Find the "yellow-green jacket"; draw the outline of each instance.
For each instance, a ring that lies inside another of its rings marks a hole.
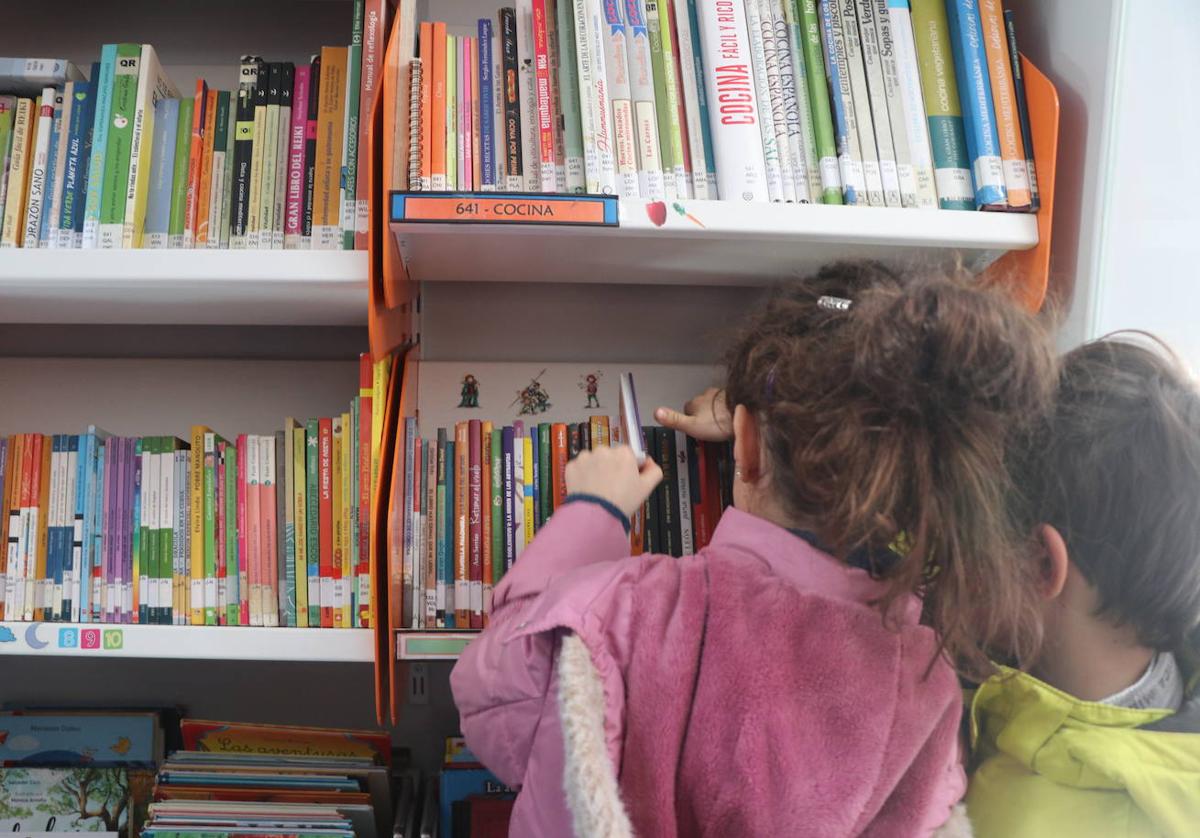
[[[971,706],[971,731],[974,771],[966,799],[975,837],[1063,838],[1113,836],[1200,836],[1200,696],[1193,687],[1183,707],[1175,715],[1163,710],[1134,710],[1078,700],[1026,674],[1006,669],[979,687]]]

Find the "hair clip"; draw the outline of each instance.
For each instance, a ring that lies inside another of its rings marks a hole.
[[[833,311],[846,311],[851,307],[852,303],[850,299],[825,295],[818,298],[817,305],[822,308]]]

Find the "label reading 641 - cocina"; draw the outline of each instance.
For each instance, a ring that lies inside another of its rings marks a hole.
[[[401,193],[392,193],[391,222],[434,223],[530,224],[577,226],[618,226],[618,206],[616,196],[537,195],[490,193]]]

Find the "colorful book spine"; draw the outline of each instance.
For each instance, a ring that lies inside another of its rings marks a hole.
[[[3,226],[0,232],[0,247],[21,247],[24,232],[26,189],[30,164],[30,136],[34,119],[32,100],[20,98],[16,100],[11,144],[12,149],[8,172],[8,193],[4,207]]]
[[[468,546],[471,614],[470,619],[472,628],[482,629],[483,601],[482,493],[482,451],[481,438],[482,428],[480,420],[471,420],[468,424],[469,489],[468,502]]]
[[[307,118],[307,106],[311,68],[303,65],[296,68],[288,141],[284,238],[284,248],[295,249],[299,247],[302,239],[302,218],[303,210],[305,133]]]
[[[320,438],[319,419],[309,419],[305,427],[305,469],[306,543],[308,594],[309,609],[308,614],[309,627],[322,626],[322,592],[320,566],[320,502],[319,498],[320,468]]]
[[[499,10],[499,35],[503,76],[502,85],[504,109],[504,137],[506,182],[504,187],[509,191],[521,191],[523,187],[523,151],[524,139],[522,135],[520,92],[518,73],[517,21],[515,7],[504,7]],[[435,30],[435,63],[437,60],[437,35]],[[435,153],[435,191],[438,187],[436,183],[436,168],[437,158]],[[435,112],[437,108],[435,80]],[[435,113],[435,133],[437,125]]]
[[[126,248],[143,247],[145,221],[147,210],[154,147],[156,110],[157,103],[170,98],[178,98],[179,92],[162,67],[153,46],[146,44],[141,47],[129,155],[127,183],[124,195],[125,204],[120,246]]]
[[[976,208],[970,162],[955,71],[945,3],[941,0],[910,0],[911,18],[934,166],[934,176],[939,205],[943,209],[969,210]]]
[[[671,145],[672,166],[668,173],[673,171],[675,179],[675,193],[677,198],[693,198],[691,183],[691,165],[686,136],[687,128],[682,113],[682,97],[680,76],[680,63],[673,25],[672,0],[657,0],[657,12],[662,55],[665,99],[655,101],[659,110],[660,139],[662,143]],[[663,120],[665,114],[666,124],[665,131]]]
[[[858,28],[855,0],[837,0],[835,14],[840,15],[847,73],[851,92],[851,102],[854,113],[866,190],[866,202],[872,206],[885,206],[883,180],[864,60],[863,47]]]
[[[513,534],[514,552],[514,561],[519,560],[526,544],[524,522],[525,503],[524,498],[524,447],[523,443],[524,427],[522,422],[518,421],[513,424],[513,473],[512,484],[513,506],[513,516],[510,525]]]
[[[259,522],[260,602],[261,624],[265,627],[275,627],[279,625],[278,601],[278,561],[276,511],[277,506],[275,442],[273,436],[258,436],[260,477],[259,494]]]
[[[95,101],[91,152],[87,167],[88,177],[83,212],[83,226],[81,240],[81,248],[95,248],[99,246],[100,220],[109,129],[112,118],[112,106],[118,47],[130,45],[107,44],[102,47],[98,76],[93,76]]]
[[[209,89],[206,96],[202,151],[197,192],[194,244],[195,248],[204,248],[208,247],[210,217],[212,194],[212,174],[217,112],[217,91]]]
[[[488,442],[488,452],[490,459],[488,474],[489,480],[488,507],[485,513],[490,519],[488,534],[490,538],[490,548],[487,554],[491,561],[490,577],[496,585],[504,576],[506,529],[504,483],[504,448],[502,428],[492,428]],[[486,600],[485,591],[485,603],[490,613],[490,600]]]
[[[580,89],[578,76],[577,43],[574,28],[574,10],[572,0],[556,0],[555,33],[558,51],[558,99],[564,150],[564,175],[566,192],[581,193],[586,190],[586,181],[581,116]],[[638,5],[640,11],[641,0],[630,0]],[[644,29],[641,37],[645,41]]]
[[[154,105],[154,129],[148,186],[149,194],[143,229],[143,246],[153,249],[166,249],[169,244],[169,235],[175,151],[178,126],[180,100],[176,98],[164,98]]]
[[[342,245],[339,197],[340,157],[342,146],[343,118],[345,110],[346,76],[348,49],[344,47],[323,47],[321,58],[318,130],[317,136],[312,249],[340,249]]]
[[[342,249],[355,250],[358,209],[356,193],[358,177],[358,153],[364,13],[364,0],[353,0],[351,42],[347,53],[345,102],[342,140],[340,202],[341,209]]]
[[[566,141],[562,110],[561,93],[559,87],[561,55],[561,47],[559,38],[556,0],[546,0],[546,19],[548,63],[551,124],[554,148],[555,174],[555,192],[564,193],[569,192],[566,173]]]
[[[425,564],[423,576],[424,590],[424,625],[428,628],[438,627],[437,602],[437,576],[438,570],[436,546],[437,533],[441,531],[436,517],[437,501],[437,478],[438,452],[435,439],[429,439],[423,447],[423,466],[424,470],[423,491],[424,505],[422,523],[422,548]]]
[[[1012,10],[1005,10],[1004,16],[1015,96],[1015,100],[1026,159],[1026,169],[1030,190],[1030,212],[1036,212],[1040,207],[1040,203],[1035,166],[1032,134],[1029,118],[1029,111],[1023,73]]]
[[[534,506],[535,502],[535,496],[533,486],[533,459],[532,436],[527,434],[523,430],[521,434],[522,494],[523,501],[522,508],[522,526],[523,530],[521,543],[526,546],[533,540],[536,531]]]
[[[456,516],[457,462],[456,439],[447,437],[443,461],[445,469],[445,507],[440,519],[443,525],[438,534],[444,544],[444,550],[439,556],[438,582],[440,595],[444,596],[444,602],[439,601],[439,609],[443,614],[442,622],[445,628],[466,627],[457,622],[455,567],[456,567]]]
[[[430,188],[435,191],[444,191],[448,184],[446,164],[446,141],[447,85],[446,64],[447,40],[445,23],[436,22],[432,24],[432,46],[430,68],[424,68],[423,76],[430,76],[430,110],[427,121],[430,126],[430,141],[426,146],[426,153],[430,159]]]
[[[693,164],[693,191],[697,198],[718,199],[715,162],[709,116],[708,99],[704,81],[706,77],[700,37],[699,20],[696,0],[674,0],[677,15],[678,43],[680,56],[688,134]]]
[[[816,118],[810,90],[809,71],[805,55],[807,36],[799,8],[806,1],[790,2],[779,0],[778,5],[784,26],[794,85],[797,115],[799,121],[801,150],[806,170],[805,174],[809,189],[809,201],[823,202],[823,184],[821,174],[821,159],[818,155]],[[836,150],[833,149],[832,159],[836,160]],[[829,118],[827,106],[825,117]]]
[[[902,123],[892,126],[891,113],[894,106],[898,111],[899,105],[894,88],[886,83],[883,49],[879,36],[875,0],[856,0],[855,12],[858,23],[858,31],[869,96],[869,103],[882,182],[884,206],[903,207],[901,173],[903,168],[910,185],[903,189],[911,195],[914,187]]]
[[[480,152],[481,178],[480,188],[484,191],[494,191],[497,187],[495,148],[495,124],[494,81],[492,75],[494,60],[492,53],[492,25],[490,19],[482,18],[477,21],[478,41],[479,110],[481,138]]]
[[[183,234],[183,248],[189,249],[195,246],[200,209],[199,205],[200,195],[201,175],[205,146],[205,129],[207,122],[208,88],[205,81],[198,78],[193,99],[190,149],[188,158],[189,166],[187,185],[186,209]]]
[[[620,14],[624,22],[624,31],[627,54],[626,59],[638,169],[639,195],[657,201],[665,197],[655,94],[654,60],[652,54],[643,0],[624,0]],[[564,59],[574,57],[574,37],[570,41],[570,55],[564,54]],[[567,15],[567,26],[571,26],[571,17]],[[560,13],[565,4],[560,0]],[[570,73],[574,81],[574,67]],[[568,81],[564,78],[564,89]]]
[[[103,171],[103,186],[100,209],[99,248],[121,248],[126,204],[128,182],[140,70],[142,46],[134,44],[120,44],[118,48],[114,73],[109,132]]]
[[[289,428],[290,446],[290,455],[293,460],[293,491],[289,498],[294,524],[296,599],[296,624],[300,627],[309,627],[309,590],[307,540],[307,502],[306,437],[303,425],[298,423]]]
[[[371,128],[371,118],[376,99],[383,87],[383,63],[385,54],[386,32],[389,5],[388,0],[367,0],[362,31],[359,113],[357,123],[357,148],[360,155],[364,153]],[[369,166],[359,164],[356,168],[357,185],[355,189],[356,209],[354,249],[367,250],[369,234]],[[303,109],[306,99],[296,96],[292,107]]]
[[[333,416],[331,420],[331,454],[330,458],[332,545],[333,602],[332,608],[333,628],[345,628],[346,590],[344,574],[345,552],[347,543],[344,522],[344,513],[346,498],[342,477],[345,464],[345,423],[341,416]],[[411,462],[411,458],[406,458],[406,462]]]
[[[843,201],[850,206],[866,202],[866,184],[856,116],[853,101],[842,22],[836,4],[837,0],[820,0],[821,27],[824,40],[824,65],[831,106],[831,116],[835,134]]]
[[[290,162],[291,133],[295,71],[295,65],[288,62],[281,64],[280,99],[276,139],[274,185],[272,193],[272,207],[269,246],[273,249],[282,249],[285,245],[285,236],[288,183],[288,170]],[[268,246],[264,240],[263,247]]]
[[[324,628],[334,628],[334,610],[336,603],[334,577],[333,534],[333,518],[332,431],[332,418],[321,418],[318,423],[319,435],[318,489],[320,598],[320,625]]]
[[[548,21],[553,5],[553,0],[532,0],[531,16],[533,35],[534,75],[534,95],[539,154],[539,191],[547,193],[557,192],[556,166],[560,164],[556,157],[554,126],[555,117],[552,106]]]
[[[2,227],[3,211],[7,195],[9,166],[11,158],[12,131],[17,101],[16,96],[6,95],[0,95],[0,227]],[[4,498],[0,498],[0,503],[4,503]]]
[[[191,134],[194,108],[194,101],[190,98],[185,98],[179,102],[173,162],[171,199],[168,232],[168,248],[177,249],[184,247],[190,165]]]
[[[30,148],[30,162],[22,243],[22,247],[37,249],[40,245],[39,240],[42,216],[46,209],[46,176],[50,156],[55,90],[47,87],[37,101],[36,116]]]
[[[69,140],[70,114],[74,100],[74,82],[68,82],[61,91],[56,92],[55,105],[51,165],[47,176],[48,188],[48,211],[43,214],[39,238],[41,247],[57,248],[59,244],[58,235],[58,227],[65,179],[66,159]],[[0,171],[0,180],[4,172]]]
[[[889,105],[893,129],[902,126],[911,166],[912,188],[912,203],[904,205],[926,209],[936,209],[938,205],[934,174],[934,166],[917,61],[911,16],[907,0],[875,0],[877,7],[876,19],[884,62],[885,84],[891,83],[900,104],[900,112],[896,113],[889,97]],[[901,170],[902,200],[905,200],[905,179]]]
[[[492,594],[496,580],[493,561],[493,483],[492,470],[494,455],[492,442],[494,434],[493,423],[485,420],[480,426],[480,513],[482,585],[482,605],[483,621],[486,628],[492,608]]]
[[[313,57],[310,66],[309,95],[305,130],[304,173],[304,189],[301,248],[309,250],[312,246],[312,237],[314,218],[314,205],[316,185],[316,157],[320,104],[319,100],[321,69],[321,60],[319,55]]]
[[[635,121],[629,67],[627,34],[622,14],[622,3],[616,0],[602,4],[605,25],[603,29],[607,81],[611,99],[612,129],[617,193],[620,197],[637,198],[641,193],[639,174]]]
[[[976,0],[956,0],[947,3],[946,11],[952,50],[962,106],[968,154],[973,178],[976,209],[1006,209],[1008,204],[1003,161],[992,98],[992,86],[985,47],[979,8]]]
[[[470,502],[469,498],[470,484],[470,452],[469,427],[466,422],[458,422],[455,427],[455,447],[454,530],[454,540],[455,626],[468,629],[471,624],[470,560],[469,522]]]
[[[553,489],[553,509],[557,510],[565,500],[567,494],[565,476],[566,465],[569,459],[568,452],[568,432],[565,424],[556,423],[551,426],[552,442],[551,460]]]
[[[279,625],[298,627],[298,601],[297,590],[295,510],[293,500],[295,495],[296,475],[292,446],[295,421],[289,417],[284,424],[284,430],[276,432],[277,500],[277,519],[282,522],[282,537],[278,542],[278,550],[281,560],[280,576],[281,580]]]
[[[370,475],[372,446],[371,425],[374,408],[374,394],[372,384],[372,365],[369,353],[363,353],[360,357],[358,448],[358,476],[359,510],[358,527],[359,563],[357,568],[359,597],[358,620],[360,626],[366,628],[372,627],[371,598],[371,567],[370,558],[371,546],[372,496]]]
[[[798,200],[795,163],[791,130],[789,126],[789,110],[785,85],[784,66],[775,29],[773,4],[772,0],[756,0],[766,69],[766,95],[762,104],[770,109],[770,118],[774,128],[775,144],[779,161],[781,184],[781,199],[792,204]],[[798,131],[798,116],[795,120]]]
[[[80,246],[81,231],[76,235],[76,226],[82,224],[82,204],[86,190],[86,168],[90,152],[95,106],[94,84],[87,82],[74,82],[72,94],[73,99],[68,130],[68,142],[65,161],[63,192],[58,220],[58,248],[76,248]],[[7,143],[0,137],[0,158],[8,153]],[[97,63],[93,68],[93,78],[97,77],[100,68]],[[0,184],[0,206],[4,202],[3,187]]]
[[[447,186],[451,190],[459,188],[459,147],[462,139],[458,124],[459,114],[458,104],[461,97],[461,83],[459,77],[459,66],[461,62],[460,43],[456,36],[448,35],[445,54],[446,59],[445,136],[445,166]]]
[[[534,45],[534,32],[532,0],[516,0],[518,71],[517,77],[519,86],[523,168],[523,192],[541,192],[540,141]]]
[[[1001,4],[996,0],[979,0],[979,10],[994,109],[1008,204],[1010,209],[1026,210],[1031,202],[1031,197],[1025,149],[1021,132],[1006,31]]]
[[[215,98],[215,114],[213,124],[212,145],[212,157],[210,165],[208,215],[205,245],[211,249],[219,248],[223,198],[225,191],[224,181],[230,111],[230,93],[226,91],[218,91]]]
[[[503,510],[504,572],[511,568],[516,559],[515,503],[515,451],[516,439],[513,426],[505,426],[501,433],[501,445]]]
[[[575,18],[574,23],[580,95],[581,123],[587,193],[592,194],[616,194],[616,177],[611,117],[612,113],[606,66],[604,42],[605,21],[601,14],[600,0],[583,0],[575,5]]]

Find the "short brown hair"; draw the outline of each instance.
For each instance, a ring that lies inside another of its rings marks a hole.
[[[1200,391],[1167,349],[1159,352],[1121,336],[1111,336],[1074,349],[1062,361],[1056,406],[1029,452],[1023,479],[1029,521],[1050,523],[1063,535],[1071,560],[1100,595],[1099,612],[1119,625],[1133,625],[1142,644],[1163,651],[1180,649],[1200,622]]]
[[[1008,509],[1010,449],[1028,442],[1026,429],[1048,409],[1054,381],[1054,354],[1048,335],[1039,322],[1000,291],[981,288],[971,277],[937,274],[901,275],[874,263],[836,264],[806,280],[779,288],[750,320],[729,353],[726,398],[731,410],[740,403],[759,418],[772,465],[773,482],[790,513],[815,528],[819,537],[843,558],[862,548],[877,550],[903,540],[906,548],[900,561],[874,572],[891,584],[881,605],[884,615],[898,598],[915,592],[923,596],[925,620],[938,632],[943,647],[964,672],[979,676],[989,672],[989,653],[999,646],[1014,654],[1033,651],[1041,638],[1035,600],[1023,557],[1027,541]],[[850,299],[848,308],[820,301],[823,296]]]

